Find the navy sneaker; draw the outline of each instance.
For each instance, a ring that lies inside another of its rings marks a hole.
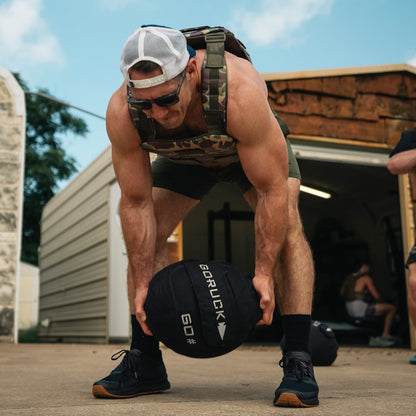
[[[284,376],[280,385],[275,392],[274,405],[286,407],[308,407],[317,406],[319,402],[318,398],[319,388],[314,377],[313,367],[310,356],[307,352],[300,351],[294,352],[287,352],[280,361],[279,365],[283,368]]]
[[[98,398],[128,398],[140,395],[161,392],[170,388],[170,384],[167,378],[166,370],[163,362],[161,352],[155,357],[144,353],[136,349],[129,350],[122,350],[113,355],[110,359],[117,360],[124,354],[122,362],[106,377],[94,383],[92,390],[94,396]]]

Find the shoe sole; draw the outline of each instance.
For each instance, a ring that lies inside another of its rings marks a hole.
[[[103,386],[97,385],[92,387],[92,391],[93,395],[97,398],[101,398],[118,399],[130,398],[142,395],[161,393],[169,389],[171,387],[168,387],[161,389],[150,391],[145,391],[130,395],[124,395],[124,396],[112,394],[107,391]]]
[[[289,393],[285,392],[286,393],[281,393],[279,397],[274,403],[275,406],[286,407],[304,407],[302,408],[313,407],[318,406],[319,402],[315,404],[307,404],[303,402],[293,393]]]

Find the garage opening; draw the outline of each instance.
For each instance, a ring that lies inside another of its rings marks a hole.
[[[316,278],[312,319],[335,322],[349,322],[339,290],[344,278],[359,267],[362,262],[370,262],[372,278],[384,299],[397,305],[399,319],[395,323],[394,333],[402,339],[405,346],[409,344],[409,333],[403,260],[398,182],[397,178],[389,173],[386,168],[388,157],[385,153],[293,145],[301,169],[303,185],[329,193],[332,197],[325,199],[301,191],[300,210],[303,220],[305,231],[314,253]],[[236,188],[228,184],[221,184],[212,190],[190,214],[184,222],[184,258],[206,258],[213,257],[220,260],[228,260],[252,273],[254,269],[254,228],[250,215],[250,209]],[[254,338],[261,340],[279,341],[282,335],[277,312],[272,328],[255,331]],[[343,341],[348,342],[353,333],[340,331]],[[227,210],[230,214],[225,222],[223,214]],[[216,220],[212,222],[213,214],[217,214]]]

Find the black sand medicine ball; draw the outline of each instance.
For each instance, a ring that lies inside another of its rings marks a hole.
[[[252,279],[248,273],[226,262],[212,261],[185,260],[170,265],[159,272],[151,280],[145,306],[148,325],[154,336],[169,348],[180,354],[195,358],[206,358],[218,356],[228,353],[241,345],[249,335],[254,326],[261,318],[262,312],[259,306],[259,298],[252,284]]]
[[[314,366],[331,366],[337,357],[338,347],[338,343],[335,334],[332,329],[328,327],[325,323],[318,321],[312,319],[311,325],[309,346],[311,355],[311,359]],[[281,340],[281,345],[283,351],[287,339],[284,335]]]

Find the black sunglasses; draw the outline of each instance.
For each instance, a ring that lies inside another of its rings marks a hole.
[[[136,99],[132,97],[130,88],[131,87],[127,86],[127,102],[133,105],[140,110],[148,110],[152,108],[153,103],[159,106],[164,107],[170,106],[174,105],[179,102],[179,95],[182,84],[186,74],[186,70],[184,70],[181,75],[177,89],[173,92],[151,100],[143,99]]]

